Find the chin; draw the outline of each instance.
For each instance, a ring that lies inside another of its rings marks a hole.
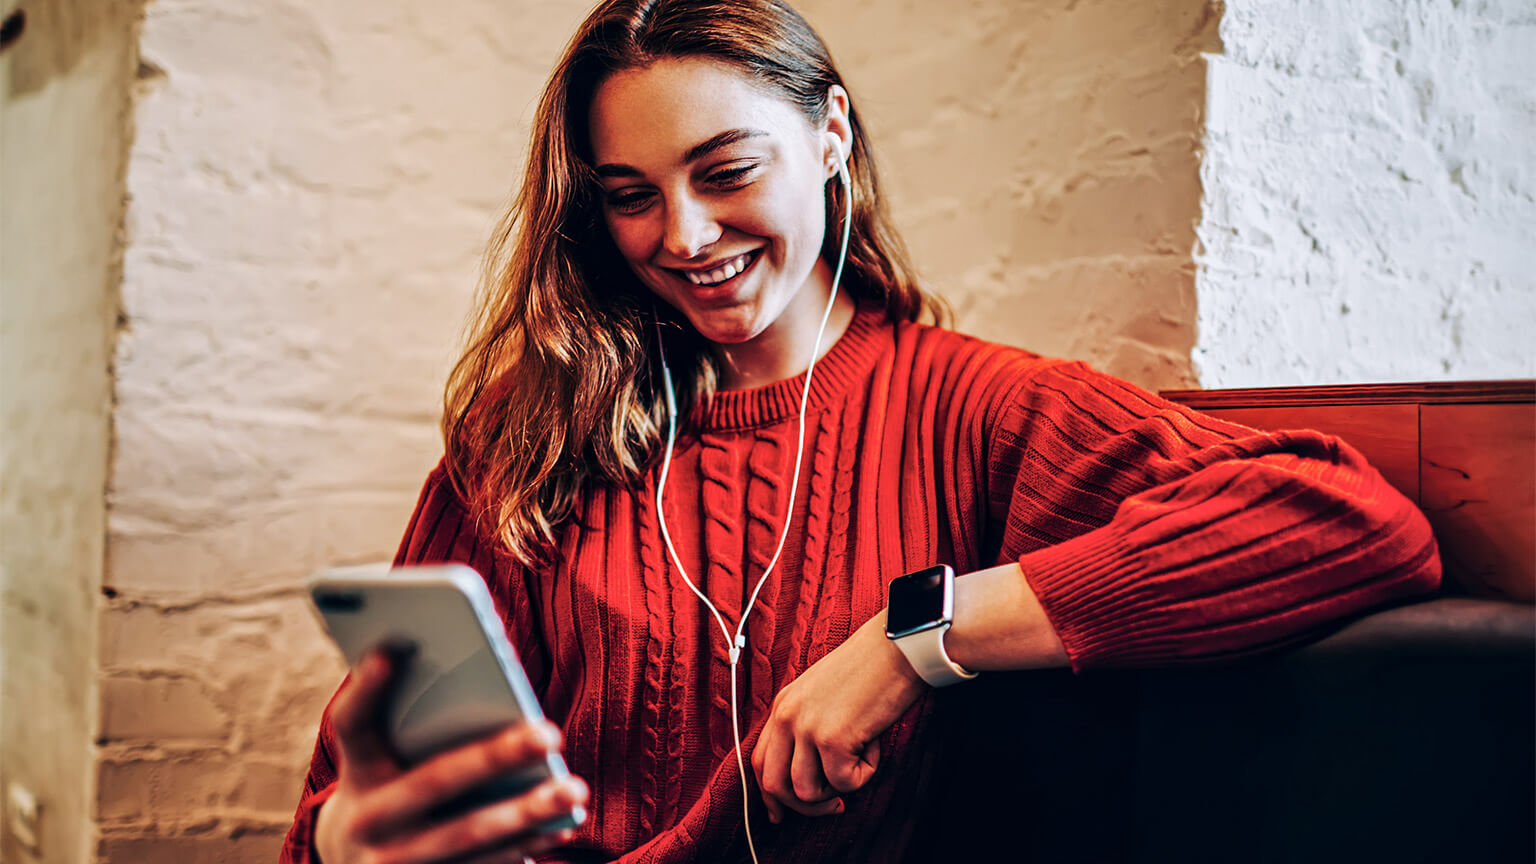
[[[731,307],[722,309],[703,310],[689,316],[690,322],[703,337],[714,343],[732,345],[748,342],[760,335],[767,327],[750,308]]]

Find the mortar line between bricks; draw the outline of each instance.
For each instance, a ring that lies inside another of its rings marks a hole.
[[[228,606],[245,606],[275,600],[307,598],[307,591],[301,584],[244,593],[230,594],[217,593],[187,597],[172,597],[158,596],[152,593],[135,593],[121,589],[112,589],[117,593],[106,602],[105,612],[126,612],[141,608],[147,608],[162,612],[185,612],[207,607]]]

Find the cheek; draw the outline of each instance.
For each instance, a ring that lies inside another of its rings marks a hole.
[[[817,189],[808,190],[797,184],[786,183],[776,188],[766,188],[754,195],[742,207],[736,208],[729,225],[739,231],[756,236],[775,238],[782,245],[781,254],[798,258],[816,254],[819,250],[820,227],[824,217],[824,203]]]
[[[659,243],[660,233],[651,223],[655,221],[644,217],[610,218],[606,220],[608,229],[616,247],[623,258],[632,265],[644,263],[652,257]]]

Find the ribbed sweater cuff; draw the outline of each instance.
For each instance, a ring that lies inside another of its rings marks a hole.
[[[1100,528],[1059,544],[1024,555],[1018,560],[1030,585],[1063,644],[1074,671],[1107,666],[1136,665],[1157,659],[1165,653],[1158,650],[1166,616],[1159,613],[1160,602],[1148,592],[1142,567],[1131,547],[1110,529]]]

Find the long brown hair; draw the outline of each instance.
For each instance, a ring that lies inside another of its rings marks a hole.
[[[456,488],[478,517],[486,519],[516,558],[530,565],[552,558],[557,525],[568,516],[586,483],[635,484],[659,454],[665,408],[652,374],[658,315],[668,326],[667,353],[679,385],[680,426],[687,431],[695,407],[707,404],[716,390],[717,370],[709,344],[649,293],[623,262],[607,230],[590,152],[587,112],[596,90],[610,75],[670,57],[705,57],[729,63],[800,110],[814,126],[825,120],[830,86],[844,85],[822,40],[794,10],[780,0],[606,0],[583,21],[554,70],[539,101],[523,183],[489,246],[481,291],[464,352],[447,381],[443,427],[448,467]],[[947,319],[947,307],[921,289],[880,197],[873,160],[857,110],[851,112],[853,224],[843,284],[860,301],[882,303],[890,320]],[[827,225],[840,225],[844,192],[833,182],[827,194]],[[828,230],[822,253],[832,259],[840,231]]]

